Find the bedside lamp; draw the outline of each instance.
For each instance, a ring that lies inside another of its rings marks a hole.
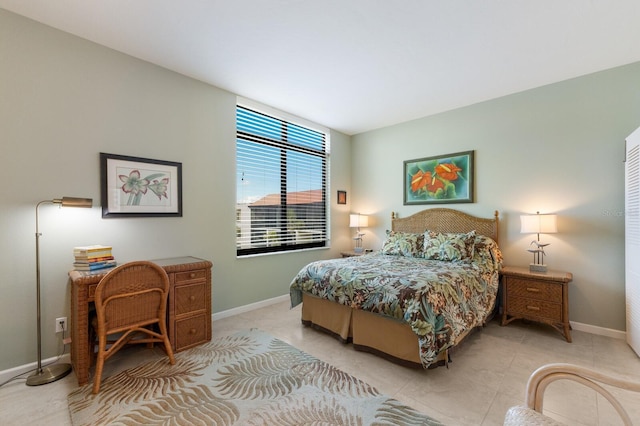
[[[350,228],[357,228],[356,234],[357,235],[353,238],[355,242],[354,251],[356,253],[363,253],[362,240],[363,234],[359,228],[368,226],[368,216],[357,213],[358,214],[350,214]]]
[[[557,233],[557,216],[553,214],[541,214],[538,212],[534,215],[521,215],[521,233],[533,233],[537,234],[537,241],[533,240],[530,245],[535,245],[535,249],[528,249],[529,252],[533,253],[533,263],[530,264],[530,272],[547,272],[547,267],[544,263],[544,258],[545,254],[544,249],[550,243],[544,244],[540,243],[540,233]]]
[[[57,204],[63,207],[91,208],[93,201],[89,198],[64,197],[57,199],[40,201],[36,206],[35,215],[35,232],[36,266],[36,294],[37,302],[36,306],[37,312],[37,368],[35,372],[27,378],[26,385],[31,386],[43,385],[61,379],[70,373],[72,368],[71,364],[54,364],[43,367],[42,362],[41,337],[41,290],[40,257],[40,240],[41,234],[39,230],[39,209],[42,204]]]

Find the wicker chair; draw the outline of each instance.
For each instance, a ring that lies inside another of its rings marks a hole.
[[[125,345],[129,343],[163,343],[171,364],[176,363],[168,337],[166,323],[167,298],[170,284],[166,271],[154,263],[146,261],[136,261],[120,265],[103,277],[96,289],[95,295],[96,317],[93,322],[98,341],[98,348],[93,390],[93,394],[99,393],[104,362]],[[159,332],[152,328],[156,324]],[[115,339],[111,342],[108,337]]]
[[[640,383],[614,377],[597,372],[592,369],[570,364],[560,363],[543,365],[531,374],[526,389],[526,406],[518,406],[512,407],[506,412],[504,426],[551,425],[562,425],[562,424],[542,414],[544,391],[549,384],[557,380],[564,379],[572,380],[593,389],[609,401],[620,417],[625,425],[632,425],[631,419],[623,407],[611,393],[601,386],[601,384],[611,386],[629,391],[640,392]]]

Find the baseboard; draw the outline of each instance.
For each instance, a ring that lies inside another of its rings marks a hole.
[[[624,340],[626,340],[626,332],[624,331],[617,330],[595,326],[578,322],[570,321],[571,326],[573,330],[582,331],[587,333],[609,337]]]
[[[28,375],[24,374],[37,370],[37,362],[32,362],[34,363],[27,364],[9,369],[0,371],[0,384],[5,382],[11,379],[16,376],[25,375],[25,380]],[[57,356],[42,360],[41,362],[42,366],[46,366],[53,363],[70,363],[70,354],[65,354],[58,358]]]
[[[264,307],[285,301],[285,300],[289,300],[289,294],[281,296],[242,306],[213,314],[212,316],[212,320],[217,320],[228,317],[240,314]]]

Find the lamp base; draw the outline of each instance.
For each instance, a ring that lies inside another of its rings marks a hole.
[[[35,386],[47,384],[58,380],[66,376],[71,372],[72,368],[71,364],[53,364],[55,365],[48,366],[41,369],[28,377],[26,381],[26,385],[31,386]]]
[[[545,264],[533,264],[533,263],[529,265],[530,272],[546,273],[547,271],[547,265]]]
[[[354,249],[353,249],[355,253],[363,253],[363,247],[354,247]]]

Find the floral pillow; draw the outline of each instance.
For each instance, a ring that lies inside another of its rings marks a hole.
[[[474,247],[474,258],[473,262],[477,264],[482,268],[485,268],[490,270],[501,269],[503,260],[502,253],[497,244],[492,238],[481,235],[476,235]]]
[[[423,234],[417,234],[392,231],[387,231],[387,236],[382,247],[382,253],[389,255],[398,255],[408,257],[423,257],[422,249],[423,245]]]
[[[459,233],[441,233],[427,230],[424,234],[424,257],[428,259],[446,261],[461,261],[469,263],[473,260],[475,240],[475,230],[465,234]]]

